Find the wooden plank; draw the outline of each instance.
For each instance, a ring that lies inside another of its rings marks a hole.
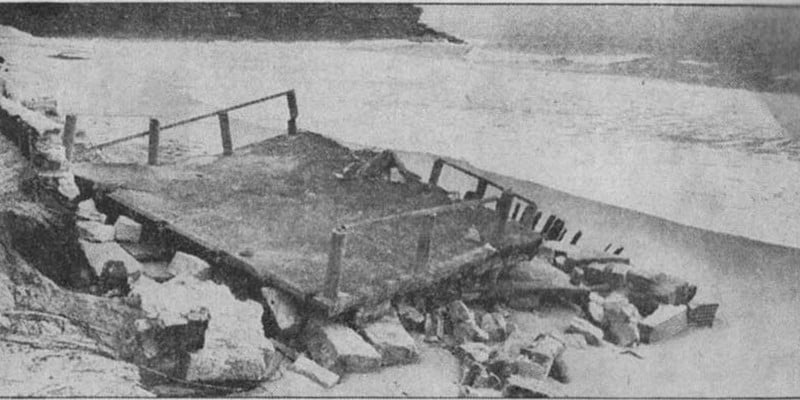
[[[513,193],[509,190],[505,190],[497,202],[496,208],[496,212],[498,220],[494,234],[494,239],[499,239],[503,237],[505,233],[506,224],[509,217],[509,214],[514,197]]]
[[[346,233],[342,230],[334,229],[331,236],[331,245],[328,257],[328,265],[324,287],[324,297],[335,304],[338,300],[339,286],[340,285],[342,261],[344,254]]]
[[[433,186],[438,185],[438,181],[439,179],[445,163],[443,159],[437,159],[434,163],[432,167],[428,183]]]
[[[233,148],[231,135],[230,128],[229,117],[227,113],[223,112],[218,114],[221,136],[224,156],[229,156],[233,154]]]
[[[421,230],[418,239],[416,258],[414,266],[414,272],[420,272],[425,270],[429,264],[430,258],[431,243],[433,230],[436,222],[436,214],[431,214],[423,217],[421,225]]]
[[[150,119],[149,134],[148,161],[148,165],[157,165],[158,161],[158,153],[160,130],[160,124],[159,120],[155,119]]]
[[[294,90],[289,90],[291,91],[286,92],[287,101],[287,105],[289,110],[290,118],[288,121],[287,131],[289,135],[293,135],[297,134],[296,120],[298,116],[298,109],[295,92]]]
[[[72,157],[74,145],[74,140],[77,121],[77,117],[73,114],[68,114],[66,117],[66,121],[64,127],[62,135],[62,144],[65,149],[65,155],[67,160],[72,160]]]
[[[475,192],[478,199],[480,199],[484,197],[489,183],[487,180],[480,178],[479,177],[477,186]]]

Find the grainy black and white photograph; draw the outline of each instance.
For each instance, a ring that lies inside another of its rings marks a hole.
[[[467,3],[1,2],[0,13],[0,397],[393,397],[591,397],[800,397],[800,7],[795,4],[621,4]]]

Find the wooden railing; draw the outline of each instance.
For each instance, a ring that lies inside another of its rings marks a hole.
[[[148,157],[148,164],[155,166],[158,162],[158,151],[161,132],[187,124],[216,116],[219,121],[223,151],[223,155],[233,155],[233,148],[230,127],[230,123],[228,114],[233,111],[281,97],[286,97],[289,116],[287,123],[287,130],[289,135],[297,134],[296,120],[299,114],[295,92],[294,89],[273,94],[257,99],[182,120],[164,125],[157,119],[151,118],[148,130],[113,140],[90,147],[89,150],[100,149],[145,136],[149,136]],[[68,159],[71,158],[76,120],[76,115],[68,115],[64,131],[63,142],[68,154]]]

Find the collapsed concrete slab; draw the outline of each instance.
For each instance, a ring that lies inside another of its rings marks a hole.
[[[129,275],[133,274],[142,270],[142,265],[116,243],[112,242],[98,243],[91,242],[84,240],[79,240],[79,244],[89,264],[95,272],[97,277],[101,275],[106,264],[111,261],[117,261],[122,263]]]
[[[198,257],[182,252],[176,252],[167,268],[167,272],[177,277],[193,277],[199,279],[205,279],[208,275],[211,267],[208,263]]]
[[[113,226],[107,225],[97,221],[92,221],[80,220],[76,222],[79,238],[87,241],[99,243],[114,241],[115,234],[115,230]]]
[[[419,357],[419,351],[414,340],[403,327],[399,319],[396,315],[390,315],[367,325],[362,330],[363,335],[381,355],[382,359],[382,365],[387,366],[412,363],[418,361]]]
[[[311,321],[306,328],[303,337],[311,358],[322,366],[339,374],[347,372],[370,372],[379,368],[382,362],[382,358],[380,354],[354,331],[344,325],[319,321]]]
[[[96,207],[95,203],[93,199],[89,199],[78,203],[78,207],[76,213],[77,220],[94,221],[105,224],[107,218],[106,215],[98,211]]]

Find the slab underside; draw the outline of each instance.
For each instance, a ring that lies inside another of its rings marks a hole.
[[[375,154],[367,151],[353,151],[321,135],[302,133],[292,137],[284,135],[238,149],[233,156],[223,157],[202,165],[184,162],[167,166],[151,167],[136,165],[76,165],[76,175],[95,183],[114,188],[107,197],[134,214],[160,224],[223,256],[222,264],[233,264],[266,283],[276,285],[306,300],[317,301],[324,285],[332,230],[338,226],[377,217],[454,203],[442,189],[418,183],[395,183],[384,180],[339,180],[333,175],[358,158],[365,159]],[[438,214],[432,237],[429,265],[418,272],[413,271],[422,219],[418,217],[378,223],[348,230],[339,291],[343,292],[337,312],[444,278],[473,262],[493,256],[485,245],[498,221],[492,209],[477,207]],[[540,240],[538,234],[509,222],[507,232],[516,245],[537,246]],[[473,225],[484,240],[477,242],[465,239],[465,235]]]

